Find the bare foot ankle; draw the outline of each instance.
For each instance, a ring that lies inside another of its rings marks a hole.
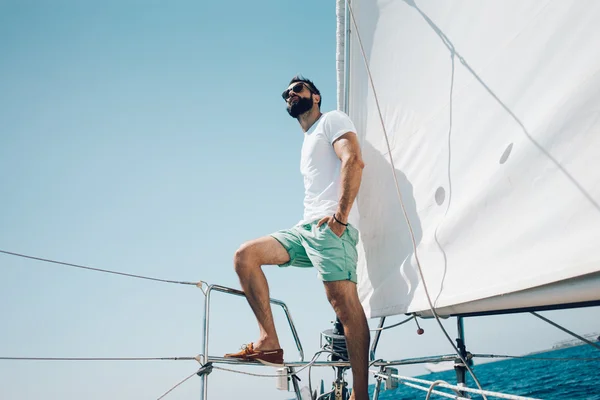
[[[271,350],[275,350],[280,348],[280,345],[278,341],[273,341],[263,340],[259,340],[253,343],[253,348],[256,350],[264,351]]]

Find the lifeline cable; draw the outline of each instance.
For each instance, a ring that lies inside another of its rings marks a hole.
[[[120,272],[96,268],[80,265],[59,261],[37,257],[27,255],[3,250],[0,249],[0,253],[40,261],[62,265],[83,269],[112,274],[130,277],[135,278],[175,284],[192,285],[200,287],[203,283],[202,281],[198,282],[176,281],[150,277],[139,275]]]
[[[443,326],[435,309],[425,281],[420,261],[418,257],[417,246],[413,229],[405,207],[402,194],[399,186],[392,154],[391,146],[383,118],[377,94],[362,42],[357,23],[356,22],[352,6],[349,0],[346,0],[346,4],[350,13],[356,32],[362,57],[373,93],[386,144],[388,151],[391,168],[398,197],[404,216],[408,226],[414,251],[414,255],[423,287],[431,310],[442,331],[472,377],[479,389],[483,391],[481,384],[463,356],[452,340]],[[483,398],[487,400],[485,394],[482,394]]]
[[[315,363],[322,353],[330,353],[341,357],[340,355],[334,352],[327,350],[321,350],[316,352],[311,361],[304,365],[298,370],[291,373],[285,374],[289,377],[290,376],[297,375],[298,373],[311,366]],[[280,377],[285,375],[278,374],[280,375],[270,374],[261,374],[251,373],[243,371],[221,367],[213,366],[213,369],[215,369],[229,372],[257,377]]]
[[[285,375],[269,374],[263,374],[251,373],[243,371],[221,367],[213,366],[213,369],[245,375],[256,377],[263,377],[267,378],[278,377],[284,376]],[[295,375],[293,374],[288,374],[290,373],[286,374],[288,376]]]
[[[194,357],[0,357],[0,360],[36,361],[143,361],[158,360],[165,361],[194,360],[198,361],[198,356]]]

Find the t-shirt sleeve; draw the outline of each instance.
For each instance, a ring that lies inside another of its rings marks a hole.
[[[356,132],[356,128],[351,120],[348,115],[340,111],[333,111],[327,114],[324,132],[327,137],[328,141],[333,144],[338,138],[348,132]]]

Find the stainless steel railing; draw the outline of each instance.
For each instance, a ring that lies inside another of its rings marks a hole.
[[[209,342],[209,328],[210,306],[210,300],[212,292],[215,291],[242,297],[245,297],[244,291],[234,289],[218,285],[209,285],[206,291],[205,308],[204,312],[203,331],[204,337],[202,351],[202,363],[205,364],[209,362],[208,352]],[[304,352],[296,329],[286,304],[282,301],[271,298],[269,303],[282,307],[288,321],[297,348],[299,352],[300,362],[304,362]],[[208,374],[203,374],[201,377],[201,400],[207,400],[207,386]]]

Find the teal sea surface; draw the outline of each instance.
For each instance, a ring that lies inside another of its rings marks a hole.
[[[492,391],[541,399],[558,400],[600,400],[600,350],[588,345],[582,345],[528,355],[527,357],[561,359],[559,360],[545,360],[516,358],[476,365],[474,371],[483,388]],[[425,399],[426,392],[415,389],[400,384],[397,389],[386,391],[382,390],[378,399],[383,400]],[[456,374],[453,370],[419,376],[419,378],[431,381],[442,380],[452,384],[456,384]],[[469,387],[477,387],[469,376],[467,382]],[[446,398],[438,395],[432,395],[430,399],[441,399]],[[474,399],[483,399],[478,395],[470,395]],[[374,384],[370,389],[371,395],[374,390]],[[449,392],[443,388],[441,391]]]

